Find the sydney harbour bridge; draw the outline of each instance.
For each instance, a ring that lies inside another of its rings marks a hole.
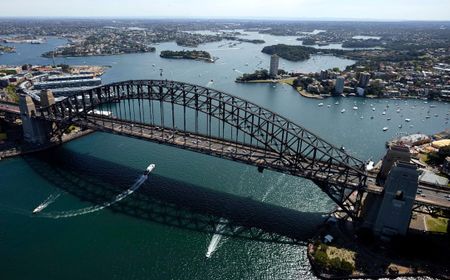
[[[378,201],[372,204],[380,206],[387,197],[383,193],[382,184],[366,171],[366,163],[348,154],[341,148],[336,147],[305,129],[280,115],[241,98],[216,90],[192,84],[165,80],[132,80],[100,86],[55,102],[51,94],[41,95],[40,105],[36,106],[29,97],[22,96],[20,110],[26,140],[43,144],[51,139],[60,138],[63,132],[71,125],[127,136],[176,147],[255,166],[261,171],[268,169],[308,179],[312,181],[337,204],[343,212],[355,221],[363,221],[362,201],[369,193],[375,193]],[[411,208],[427,206],[426,202],[412,199],[409,211],[410,216]],[[365,214],[373,217],[373,223],[380,223],[383,228],[383,219],[374,214]],[[411,166],[402,165],[397,167],[409,170]],[[388,168],[396,168],[394,163]],[[387,176],[382,181],[390,181]],[[416,185],[413,191],[415,198]]]

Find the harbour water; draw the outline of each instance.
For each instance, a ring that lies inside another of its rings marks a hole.
[[[301,235],[307,240],[323,220],[323,216],[335,206],[313,183],[303,179],[268,171],[261,174],[254,167],[139,140],[102,133],[95,133],[66,144],[44,154],[0,161],[0,272],[4,279],[223,279],[313,279],[303,246],[224,237],[209,259],[204,258],[213,234],[190,230],[157,220],[176,205],[178,217],[187,218],[190,211],[183,208],[196,202],[206,209],[224,205],[235,196],[297,211],[302,218]],[[263,46],[277,42],[291,43],[293,38],[264,35],[265,45],[245,43],[230,47],[226,42],[209,43],[196,48],[208,51],[220,59],[213,63],[184,60],[167,60],[159,57],[159,52],[166,49],[181,50],[175,43],[163,43],[156,46],[156,53],[90,57],[56,58],[56,63],[102,65],[111,65],[103,77],[103,83],[133,79],[165,79],[189,82],[218,89],[244,98],[285,116],[337,146],[345,146],[346,151],[363,160],[371,158],[377,161],[384,153],[386,140],[402,133],[421,132],[431,134],[450,127],[445,119],[450,109],[449,104],[416,100],[363,99],[355,97],[318,100],[303,98],[289,86],[266,84],[235,84],[234,80],[240,73],[268,67],[270,57],[260,52]],[[60,196],[41,213],[51,213],[104,205],[131,187],[149,163],[156,163],[157,167],[148,180],[133,193],[104,209],[83,215],[54,219],[31,214],[32,210],[53,193],[60,192]],[[46,44],[39,45],[17,44],[17,53],[0,55],[0,64],[51,64],[52,60],[39,55],[64,43],[66,40],[50,38]],[[310,72],[335,67],[343,68],[354,62],[331,56],[313,56],[310,60],[296,63],[281,60],[281,67],[287,70]],[[232,210],[238,212],[250,211],[243,205]],[[383,133],[383,127],[390,128]]]

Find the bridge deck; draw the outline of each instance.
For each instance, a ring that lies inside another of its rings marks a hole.
[[[341,184],[350,189],[361,189],[359,177],[352,175],[345,166],[330,165],[330,163],[314,161],[305,158],[301,160],[311,163],[311,167],[306,171],[294,167],[286,169],[287,162],[279,161],[280,155],[269,151],[261,147],[239,144],[235,142],[212,138],[202,135],[143,124],[131,124],[125,121],[98,116],[89,115],[88,122],[82,122],[81,124],[93,129],[111,132],[117,134],[125,135],[173,146],[231,160],[262,167],[297,176],[305,177],[314,181],[322,181],[335,184]]]

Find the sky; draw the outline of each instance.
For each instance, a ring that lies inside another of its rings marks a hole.
[[[327,19],[392,20],[450,20],[450,0],[0,0],[0,17],[95,17],[160,18],[245,18],[270,19]]]

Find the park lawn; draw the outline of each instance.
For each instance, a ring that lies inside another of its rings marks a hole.
[[[336,258],[338,258],[346,261],[350,263],[354,266],[355,266],[355,256],[356,256],[355,252],[345,249],[332,246],[328,246],[326,252],[330,260]]]
[[[446,218],[438,217],[434,218],[429,216],[429,217],[426,218],[426,220],[428,231],[446,233],[447,231],[448,219]]]

